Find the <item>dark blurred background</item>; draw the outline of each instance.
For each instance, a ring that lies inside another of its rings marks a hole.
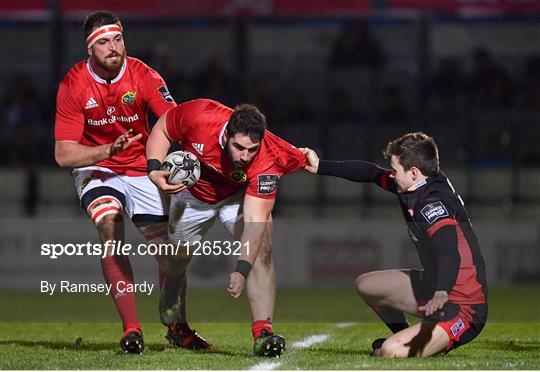
[[[5,0],[0,3],[0,38],[2,42],[0,102],[0,169],[4,258],[25,248],[36,251],[22,227],[52,225],[48,232],[73,228],[96,234],[80,209],[70,175],[55,164],[53,135],[56,91],[60,80],[70,67],[87,56],[82,31],[83,15],[98,8],[113,11],[121,17],[128,54],[143,60],[163,76],[177,102],[206,96],[230,105],[245,102],[258,104],[267,116],[271,130],[296,145],[316,148],[324,158],[339,159],[361,158],[385,164],[381,151],[388,141],[407,132],[422,130],[435,137],[440,147],[442,166],[464,199],[488,256],[491,279],[501,283],[540,281],[540,38],[540,2],[527,0],[416,1],[394,0],[335,1],[311,0],[209,1],[77,0]],[[291,269],[291,285],[309,285],[319,280],[342,279],[366,269],[409,264],[415,255],[408,243],[394,199],[371,187],[323,177],[316,178],[302,172],[283,178],[276,214],[277,221],[290,221],[291,235],[280,234],[288,253],[297,247],[303,269],[298,280]],[[302,229],[315,232],[304,239],[293,233]],[[387,239],[399,230],[398,246]],[[338,251],[341,262],[327,262]],[[323,230],[340,232],[329,238]],[[19,269],[15,262],[9,267],[14,273]],[[385,224],[382,235],[375,232]]]

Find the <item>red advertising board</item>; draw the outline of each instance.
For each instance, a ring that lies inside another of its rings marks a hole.
[[[540,14],[540,0],[439,0],[435,1],[417,0],[389,0],[385,1],[367,0],[184,0],[180,1],[158,0],[116,0],[112,2],[108,0],[60,0],[60,8],[67,14],[85,12],[98,9],[107,9],[123,15],[129,15],[149,17],[220,17],[241,14],[250,14],[256,16],[288,17],[293,16],[299,17],[310,16],[323,17],[369,15],[373,12],[386,12],[390,13],[402,11],[425,11],[442,14],[462,16],[517,15],[527,15]],[[0,15],[19,14],[23,12],[47,12],[50,2],[43,0],[2,0],[0,4]]]

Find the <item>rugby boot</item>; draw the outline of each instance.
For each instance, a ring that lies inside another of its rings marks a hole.
[[[122,350],[125,354],[141,354],[144,350],[144,342],[143,337],[141,332],[137,330],[133,330],[125,334],[120,341],[120,346]]]
[[[177,324],[173,324],[168,327],[168,331],[166,337],[170,344],[174,348],[182,348],[194,350],[199,350],[201,349],[208,350],[212,348],[212,345],[199,335],[195,330],[190,328],[186,325]]]
[[[270,333],[266,330],[262,330],[260,336],[255,340],[254,345],[254,349],[253,353],[255,356],[274,357],[280,357],[285,350],[286,342],[283,336]]]

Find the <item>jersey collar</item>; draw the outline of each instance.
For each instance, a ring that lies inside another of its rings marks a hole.
[[[425,179],[413,185],[407,189],[407,192],[410,192],[415,191],[426,184],[428,179]]]
[[[218,140],[221,147],[223,149],[225,148],[225,144],[223,142],[224,133],[226,129],[228,122],[228,120],[223,126],[220,132]]]
[[[88,58],[87,61],[87,68],[90,74],[93,78],[93,79],[99,83],[107,84],[108,82],[107,80],[103,79],[96,74],[91,67],[90,58]],[[126,57],[119,73],[114,79],[110,81],[110,84],[115,83],[121,79],[126,69],[127,65],[127,59]]]

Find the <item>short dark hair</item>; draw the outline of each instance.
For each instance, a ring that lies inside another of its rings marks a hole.
[[[85,40],[89,36],[94,29],[105,25],[113,24],[117,24],[121,25],[120,19],[114,13],[107,11],[96,11],[86,15],[83,27],[84,35]]]
[[[227,127],[227,132],[229,137],[232,137],[238,133],[248,135],[253,142],[260,142],[264,136],[265,130],[267,126],[266,118],[256,106],[248,104],[242,104],[235,107],[234,111],[229,120]]]
[[[439,174],[439,157],[437,144],[433,138],[422,132],[415,132],[406,134],[388,143],[384,153],[385,158],[391,158],[392,154],[399,158],[399,162],[403,167],[405,171],[410,170],[413,166],[417,168],[426,176],[431,177]]]

